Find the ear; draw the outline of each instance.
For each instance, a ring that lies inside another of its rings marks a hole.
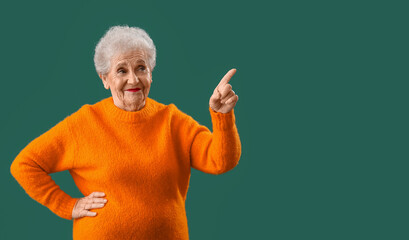
[[[101,74],[100,72],[99,76],[103,83],[104,87],[104,88],[108,90],[109,89],[109,85],[108,83],[106,74]]]

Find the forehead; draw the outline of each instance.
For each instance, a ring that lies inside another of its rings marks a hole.
[[[132,50],[134,51],[129,51],[124,53],[120,53],[113,57],[112,56],[111,62],[112,62],[114,66],[133,64],[146,64],[147,62],[147,57],[146,53],[142,50]]]

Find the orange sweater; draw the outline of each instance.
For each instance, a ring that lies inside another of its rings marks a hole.
[[[98,214],[94,217],[82,217],[73,221],[73,239],[189,239],[185,205],[191,171],[190,167],[211,174],[221,174],[230,170],[237,165],[241,155],[241,145],[235,122],[234,110],[226,114],[215,112],[209,107],[213,128],[213,133],[206,127],[197,123],[193,118],[179,110],[174,104],[164,105],[148,97],[145,107],[136,112],[128,112],[115,106],[111,96],[92,105],[86,104],[76,112],[70,115],[46,132],[29,143],[17,156],[11,166],[11,173],[30,197],[47,207],[58,216],[71,220],[72,210],[77,199],[70,196],[60,189],[48,174],[68,169],[82,195],[87,196],[95,191],[104,192],[108,202],[103,208],[90,210]]]

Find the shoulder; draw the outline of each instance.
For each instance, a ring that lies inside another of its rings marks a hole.
[[[178,118],[191,118],[191,116],[190,116],[185,112],[177,107],[174,103],[172,103],[168,105],[169,111],[170,111],[172,116]]]
[[[106,99],[104,99],[92,104],[88,103],[84,104],[78,108],[77,109],[76,111],[72,113],[68,116],[67,117],[68,122],[72,125],[75,125],[89,120],[93,116],[97,116],[99,115],[102,108],[102,102]]]
[[[180,109],[173,103],[166,104],[158,102],[158,101],[151,98],[149,98],[150,103],[154,106],[157,112],[166,113],[168,113],[169,117],[174,118],[189,118],[190,116],[186,113]]]
[[[180,108],[178,108],[175,104],[171,103],[168,107],[170,112],[172,127],[179,127],[187,129],[189,129],[193,126],[201,125],[200,124],[200,123],[194,119],[191,115],[186,113],[185,111]]]
[[[169,110],[170,105],[173,105],[171,104],[167,105],[156,100],[152,98],[148,97],[147,100],[152,106],[156,111],[164,111]]]

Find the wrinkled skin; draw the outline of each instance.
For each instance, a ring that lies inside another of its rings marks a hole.
[[[89,217],[93,217],[97,215],[97,213],[96,212],[88,211],[96,208],[100,208],[104,207],[107,202],[107,199],[101,198],[106,195],[102,192],[94,192],[89,195],[85,197],[81,198],[78,199],[73,209],[72,214],[72,218],[74,219],[87,216]]]
[[[103,82],[105,88],[110,89],[113,99],[115,105],[120,108],[127,111],[138,111],[144,107],[149,93],[152,80],[151,68],[148,64],[148,56],[144,50],[134,50],[126,53],[118,54],[111,59],[111,67],[108,73],[99,75]],[[133,88],[140,88],[140,90],[136,92],[126,91]]]

